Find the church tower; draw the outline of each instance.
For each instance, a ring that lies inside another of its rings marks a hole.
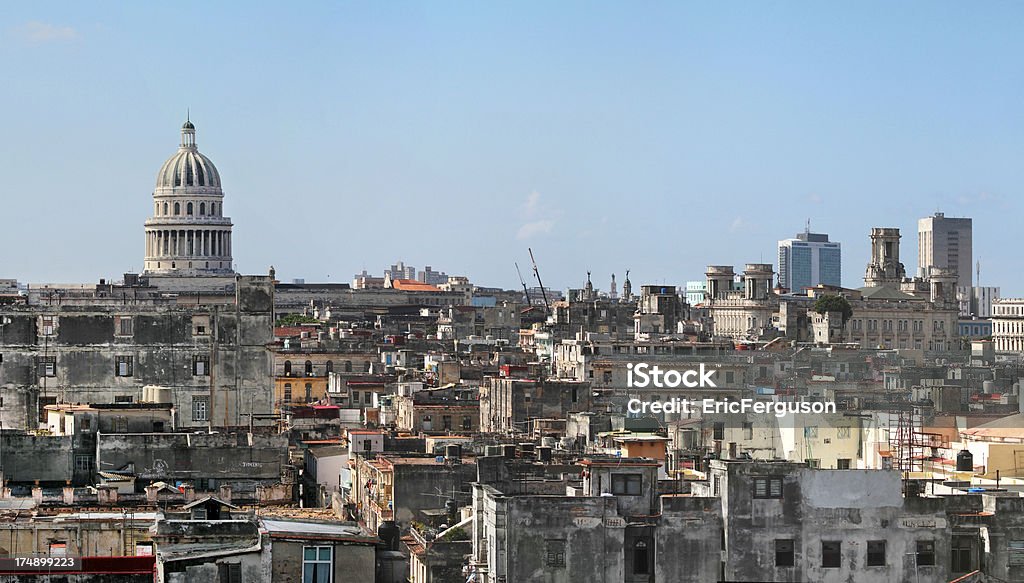
[[[210,159],[198,151],[196,144],[196,128],[189,119],[182,127],[180,147],[163,165],[159,171],[153,193],[154,215],[145,222],[145,263],[144,274],[179,276],[233,275],[232,250],[232,221],[224,215],[221,181],[218,171]]]

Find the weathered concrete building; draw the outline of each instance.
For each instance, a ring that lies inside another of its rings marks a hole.
[[[720,554],[721,513],[718,498],[657,495],[657,462],[642,459],[612,458],[583,460],[583,482],[554,478],[553,471],[540,464],[518,464],[497,456],[479,458],[479,478],[473,486],[473,554],[470,564],[472,581],[483,583],[612,581],[634,583],[652,583],[656,581],[701,582],[716,579]]]
[[[507,433],[528,431],[527,422],[533,419],[565,419],[570,412],[587,411],[591,409],[593,399],[589,382],[576,380],[551,378],[539,381],[531,379],[500,377],[490,377],[480,389],[480,431],[486,433]]]
[[[231,305],[132,304],[97,297],[94,305],[43,304],[0,308],[3,325],[0,341],[0,382],[5,400],[0,416],[3,428],[36,429],[43,419],[44,406],[59,403],[125,403],[154,399],[171,403],[175,412],[174,425],[180,428],[248,427],[251,416],[272,412],[272,385],[268,345],[272,340],[273,288],[266,276],[236,276]],[[167,389],[144,394],[147,385]]]
[[[847,581],[898,582],[915,580],[948,581],[952,573],[945,558],[949,556],[950,528],[942,498],[903,498],[899,472],[874,470],[816,470],[788,462],[712,461],[706,487],[694,487],[694,494],[721,497],[725,529],[723,554],[722,579],[741,581]]]

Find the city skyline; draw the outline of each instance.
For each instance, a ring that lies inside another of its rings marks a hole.
[[[589,11],[533,5],[512,9],[435,5],[430,10],[358,5],[308,7],[296,15],[257,10],[241,17],[222,7],[207,10],[198,22],[185,10],[127,8],[102,14],[74,4],[6,7],[2,43],[12,84],[0,103],[10,113],[0,168],[8,179],[4,227],[0,240],[6,249],[31,247],[30,253],[5,253],[3,276],[26,282],[99,280],[142,269],[143,229],[159,164],[174,151],[186,108],[202,133],[200,147],[218,164],[235,230],[235,265],[241,273],[264,273],[273,264],[281,280],[349,282],[362,268],[376,274],[397,260],[470,277],[475,283],[514,289],[532,246],[546,284],[553,288],[582,287],[588,270],[599,290],[629,269],[634,283],[681,284],[701,277],[707,264],[775,263],[776,244],[806,223],[844,244],[843,283],[858,288],[869,258],[868,234],[873,226],[901,228],[908,273],[912,273],[917,220],[937,212],[974,219],[974,257],[982,263],[981,285],[998,285],[1008,297],[1024,292],[1024,265],[999,227],[1007,215],[1020,211],[1022,118],[1011,100],[1022,87],[1020,66],[1000,57],[1024,48],[1011,29],[1022,9],[1010,5],[980,14],[949,4],[888,7],[888,19],[801,4],[713,12],[697,6],[603,7]],[[183,61],[197,64],[183,72],[165,64]],[[272,51],[258,43],[269,35],[279,41]],[[912,48],[903,34],[909,25],[916,33]]]

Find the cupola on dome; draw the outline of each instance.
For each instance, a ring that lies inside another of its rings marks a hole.
[[[186,121],[182,128],[182,137],[181,144],[177,152],[167,159],[158,173],[156,184],[157,188],[202,187],[221,188],[221,183],[219,173],[210,159],[198,151],[195,140],[195,128],[191,121]]]

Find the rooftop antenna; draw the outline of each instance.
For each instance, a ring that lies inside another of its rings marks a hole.
[[[805,229],[805,233],[809,235],[810,233],[810,219],[809,217],[806,221]]]
[[[981,281],[980,278],[980,259],[978,259],[976,263],[976,284],[979,288],[980,286]]]

